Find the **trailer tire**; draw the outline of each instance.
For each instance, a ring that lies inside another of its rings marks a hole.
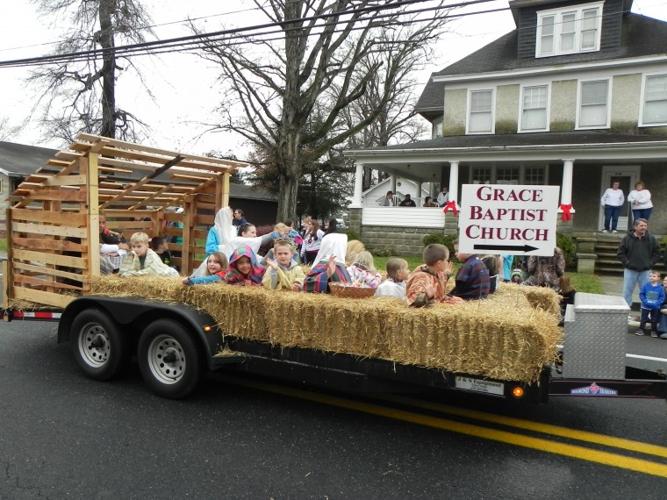
[[[189,396],[196,388],[202,375],[203,365],[202,355],[198,345],[183,325],[175,321],[167,319],[159,319],[148,325],[141,335],[138,345],[138,361],[141,373],[145,382],[153,392],[161,396],[174,399],[179,399]]]
[[[85,309],[76,315],[71,325],[71,348],[77,362],[86,375],[96,380],[105,381],[110,379],[121,371],[127,351],[125,341],[116,324],[103,312],[98,309]]]

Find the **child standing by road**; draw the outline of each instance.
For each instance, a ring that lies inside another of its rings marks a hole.
[[[640,328],[634,333],[639,336],[646,335],[645,328],[648,320],[651,324],[651,337],[658,338],[658,325],[660,310],[665,299],[665,292],[660,280],[660,275],[655,271],[649,271],[649,282],[642,286],[639,295],[641,303],[641,307]]]
[[[275,261],[269,258],[264,259],[267,267],[262,282],[263,286],[268,289],[277,290],[284,290],[301,291],[305,276],[303,271],[300,265],[293,261],[293,249],[291,241],[288,240],[278,239],[274,244],[273,252],[275,256]]]

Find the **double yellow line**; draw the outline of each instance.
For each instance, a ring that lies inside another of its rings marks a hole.
[[[236,377],[224,375],[224,379],[234,384],[276,394],[407,422],[415,424],[537,450],[665,478],[667,478],[667,464],[586,447],[506,431],[385,406],[342,398],[273,384],[251,381]],[[476,420],[589,443],[667,459],[667,447],[541,423],[408,398],[391,396],[381,398],[384,401]]]

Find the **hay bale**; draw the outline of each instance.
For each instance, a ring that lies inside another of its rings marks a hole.
[[[229,286],[225,284],[188,287],[181,285],[179,280],[166,278],[130,278],[104,277],[94,282],[93,293],[114,296],[128,296],[183,303],[208,312],[216,321],[225,334],[287,347],[311,348],[331,352],[386,359],[396,362],[499,379],[530,382],[537,380],[542,367],[555,359],[561,331],[558,327],[558,317],[552,310],[554,291],[530,287],[504,285],[487,300],[468,302],[457,306],[441,305],[426,309],[411,309],[397,299],[373,299],[363,300],[340,298],[319,294],[268,291],[262,288]]]

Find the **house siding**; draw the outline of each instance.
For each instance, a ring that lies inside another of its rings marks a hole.
[[[561,7],[568,5],[575,5],[589,3],[595,0],[580,0],[578,1],[569,1],[540,7],[536,6],[526,7],[520,10],[518,16],[517,55],[519,59],[529,59],[535,57],[537,12],[543,10],[548,10]],[[605,0],[603,8],[602,28],[600,46],[600,51],[618,48],[621,43],[622,13],[623,7],[622,0]]]
[[[550,130],[552,132],[564,132],[574,130],[576,118],[577,94],[577,80],[566,80],[562,81],[553,81],[551,88]]]
[[[642,75],[640,74],[616,76],[613,78],[612,91],[611,122],[611,129],[615,132],[622,132],[633,133],[637,131],[637,127],[639,116]]]
[[[496,134],[517,133],[518,110],[520,95],[520,84],[513,84],[511,85],[501,85],[497,87],[496,92],[495,128]]]
[[[5,216],[7,208],[9,208],[9,204],[10,186],[11,182],[8,176],[4,174],[0,174],[0,238],[4,238],[6,230],[6,225]]]
[[[465,122],[467,118],[467,89],[449,89],[445,88],[444,117],[443,132],[445,136],[461,135],[465,135]]]

